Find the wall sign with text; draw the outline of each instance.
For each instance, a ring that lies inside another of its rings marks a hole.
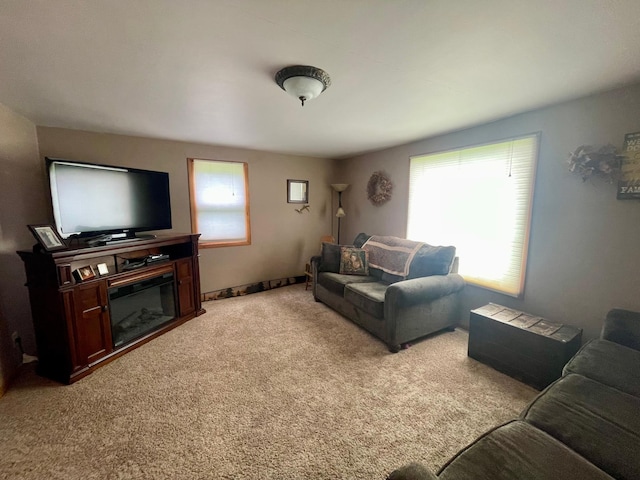
[[[640,199],[640,132],[626,134],[624,140],[623,153],[625,157],[622,162],[620,179],[618,183],[617,195],[617,199]]]

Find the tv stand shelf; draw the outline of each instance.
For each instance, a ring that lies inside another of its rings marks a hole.
[[[162,236],[100,246],[79,245],[63,251],[47,252],[17,251],[25,266],[39,359],[37,373],[64,383],[72,383],[112,360],[191,319],[205,312],[201,305],[198,253],[198,234]],[[114,324],[116,314],[112,312],[112,292],[121,287],[129,287],[135,291],[157,284],[164,284],[162,294],[156,293],[153,301],[171,310],[171,316],[161,317],[161,322],[138,334],[137,329],[125,343],[116,345],[115,337],[120,326]],[[124,269],[128,260],[162,255],[162,260],[132,269]],[[96,278],[79,281],[72,272],[86,266],[91,266],[96,274]],[[107,264],[108,274],[98,275],[97,264]]]

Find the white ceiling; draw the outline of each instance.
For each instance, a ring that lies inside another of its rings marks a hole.
[[[40,125],[216,144],[337,159],[483,123],[538,107],[640,81],[640,0],[71,0],[0,0],[0,102]],[[283,92],[272,79],[279,68],[295,64],[314,65],[329,72],[333,85],[318,98],[301,107],[299,101]]]

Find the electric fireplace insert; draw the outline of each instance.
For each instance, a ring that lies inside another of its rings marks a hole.
[[[175,285],[173,271],[152,278],[121,286],[109,288],[109,303],[113,344],[114,348],[125,344],[156,330],[176,318]]]

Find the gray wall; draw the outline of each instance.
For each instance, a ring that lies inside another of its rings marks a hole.
[[[30,248],[36,242],[27,228],[28,224],[44,223],[48,221],[44,173],[38,154],[38,148],[35,124],[0,104],[0,273],[0,356],[0,395],[5,389],[9,380],[15,372],[22,359],[11,340],[11,333],[17,331],[21,335],[25,349],[35,352],[27,290],[24,286],[26,280],[22,262],[16,253],[17,249]]]
[[[490,141],[536,131],[542,131],[525,293],[519,300],[468,285],[462,301],[465,311],[491,301],[585,328],[585,338],[597,337],[605,311],[615,307],[640,310],[637,287],[640,283],[640,256],[636,245],[640,232],[640,201],[616,201],[614,185],[582,181],[567,171],[567,154],[581,144],[622,144],[623,134],[640,130],[640,85],[542,109],[467,130],[428,139],[338,162],[205,145],[39,127],[0,104],[0,241],[2,273],[0,280],[0,365],[2,386],[19,361],[9,339],[11,331],[20,331],[27,351],[36,352],[23,270],[15,250],[29,248],[35,243],[25,225],[51,222],[42,157],[46,155],[170,171],[175,232],[190,231],[186,160],[187,156],[249,162],[253,245],[204,250],[201,259],[202,287],[204,292],[258,281],[301,274],[307,258],[318,251],[318,238],[335,230],[336,194],[331,192],[329,183],[351,183],[342,200],[348,216],[342,220],[342,239],[345,244],[360,231],[405,236],[406,222],[409,156]],[[376,208],[366,200],[366,184],[372,172],[386,169],[395,185],[391,202]],[[286,201],[286,178],[309,179],[311,212],[300,215]],[[469,319],[466,314],[460,320],[464,326]],[[452,188],[451,195],[464,195]]]
[[[609,309],[614,307],[640,310],[640,252],[637,241],[640,236],[640,200],[617,201],[615,185],[597,181],[583,181],[567,171],[568,153],[583,144],[600,145],[610,143],[622,147],[624,133],[640,131],[640,84],[519,115],[467,130],[427,139],[342,161],[338,171],[338,181],[352,184],[342,198],[347,215],[342,222],[344,244],[360,232],[405,236],[407,217],[409,156],[487,142],[538,131],[542,132],[535,193],[526,282],[523,298],[517,299],[468,285],[462,300],[464,313],[460,323],[468,326],[468,310],[489,302],[494,302],[540,315],[552,320],[576,325],[584,329],[584,339],[596,337],[599,333],[603,317]],[[366,198],[366,185],[371,173],[381,169],[388,173],[394,184],[394,195],[390,202],[380,207],[373,206]],[[452,186],[450,195],[465,195]]]
[[[303,157],[224,147],[119,135],[101,134],[57,128],[37,127],[41,157],[46,156],[163,171],[169,172],[172,209],[173,233],[191,232],[189,197],[186,158],[191,157],[218,160],[242,161],[249,163],[249,177],[252,244],[247,246],[224,247],[202,249],[200,259],[201,285],[203,293],[260,281],[303,275],[307,259],[319,250],[319,240],[331,227],[330,203],[331,199],[329,183],[333,168],[333,162],[318,158]],[[286,179],[309,180],[310,211],[300,214],[295,211],[300,205],[286,203]]]
[[[206,292],[261,281],[303,275],[306,261],[319,250],[319,238],[331,231],[331,184],[334,162],[324,159],[282,155],[264,152],[144,138],[102,134],[37,126],[0,104],[0,241],[2,273],[0,283],[0,394],[21,361],[10,339],[11,332],[18,330],[27,353],[36,354],[36,348],[23,266],[15,250],[31,248],[35,241],[27,228],[28,224],[53,223],[43,158],[49,156],[166,171],[170,173],[174,233],[190,232],[190,220],[186,157],[192,157],[249,162],[252,245],[201,250],[200,264],[202,291]],[[310,211],[301,214],[294,211],[299,205],[286,203],[286,182],[289,178],[310,180]]]

